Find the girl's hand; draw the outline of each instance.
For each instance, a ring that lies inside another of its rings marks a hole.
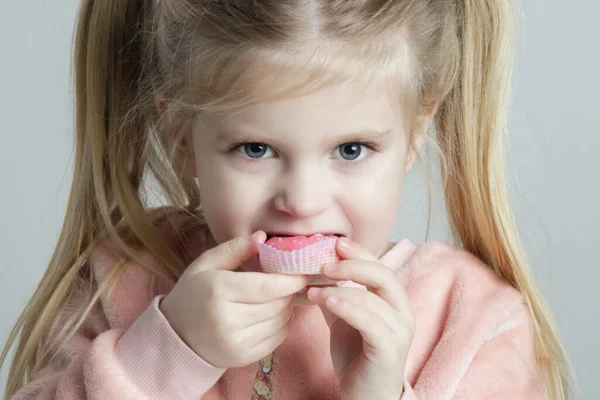
[[[320,306],[331,332],[330,346],[333,365],[339,381],[341,399],[346,400],[364,399],[383,400],[399,400],[403,391],[405,366],[408,351],[414,335],[415,319],[405,291],[394,271],[380,262],[376,257],[356,243],[342,237],[337,244],[337,252],[342,259],[332,271],[324,267],[324,274],[330,279],[343,281],[350,280],[366,286],[368,290],[343,286],[320,288],[310,288],[308,298]]]
[[[266,239],[265,233],[260,231],[249,237],[238,237],[205,252],[188,267],[169,294],[160,302],[160,309],[173,328],[187,345],[203,359],[215,366],[225,368],[246,366],[267,356],[287,338],[287,325],[292,315],[294,294],[307,285],[309,277],[255,272],[232,272],[244,262],[258,255],[257,243]]]

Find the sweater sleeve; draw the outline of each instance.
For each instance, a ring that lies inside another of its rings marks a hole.
[[[160,302],[172,288],[172,284],[153,275],[150,271],[164,268],[150,253],[143,249],[139,251],[137,260],[129,260],[111,291],[102,293],[73,337],[67,341],[63,332],[66,322],[85,308],[93,296],[93,290],[105,282],[123,258],[122,252],[108,239],[99,241],[86,263],[93,273],[94,281],[84,285],[75,285],[65,304],[57,314],[38,348],[38,359],[42,360],[42,355],[48,349],[57,349],[55,356],[28,378],[28,382],[12,397],[16,400],[27,399],[182,399],[200,398],[212,389],[226,370],[212,365],[193,352],[172,328],[159,308]],[[183,240],[199,254],[205,247],[205,232],[193,230]],[[176,246],[169,241],[173,230],[184,231],[179,225],[165,220],[164,221],[165,243]],[[186,263],[194,259],[198,254],[191,254]]]
[[[408,381],[404,383],[404,390],[400,400],[415,400],[438,399],[442,392],[454,400],[543,400],[547,399],[544,386],[536,370],[534,354],[529,354],[528,350],[533,344],[527,342],[528,333],[525,327],[518,327],[488,341],[480,348],[463,375],[463,379],[457,382],[439,380],[426,376],[420,376],[415,390]],[[444,370],[459,367],[456,365],[438,365],[436,369],[439,373]]]
[[[211,388],[225,371],[208,363],[194,353],[174,332],[158,307],[160,302],[164,296],[156,296],[148,307],[127,330],[119,329],[110,329],[98,335],[92,340],[81,335],[74,337],[72,343],[85,343],[83,350],[73,351],[67,365],[62,368],[48,368],[33,381],[21,388],[14,396],[12,400],[35,399],[187,399],[199,398]]]
[[[536,359],[534,321],[521,293],[504,281],[487,266],[470,253],[436,242],[431,242],[418,248],[408,262],[399,268],[399,277],[406,290],[417,321],[415,333],[407,359],[404,390],[401,400],[434,400],[441,399],[464,400],[539,400],[547,398],[544,379]],[[400,264],[394,260],[401,258],[403,248],[411,250],[411,246],[404,245],[396,252],[394,259],[387,259],[391,266]]]
[[[465,367],[450,354],[440,358],[447,362],[433,366],[427,362],[424,371],[414,383],[414,389],[409,382],[405,382],[404,390],[401,400],[425,400],[443,398],[450,398],[454,400],[544,400],[548,398],[546,394],[544,385],[537,368],[535,357],[533,350],[534,346],[531,326],[523,320],[523,322],[484,342]]]
[[[523,323],[485,342],[474,357],[457,389],[455,400],[471,400],[484,398],[490,400],[542,400],[547,399],[545,388],[536,364],[532,330],[528,323]]]

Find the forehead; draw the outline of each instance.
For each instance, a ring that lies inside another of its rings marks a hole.
[[[305,95],[283,99],[275,102],[258,104],[236,112],[224,112],[207,116],[206,122],[213,127],[212,131],[217,135],[230,135],[246,129],[253,133],[301,136],[309,135],[328,136],[338,133],[375,131],[383,132],[388,131],[403,132],[402,112],[397,100],[392,97],[387,89],[375,86],[367,87],[351,84],[339,84],[325,87]]]

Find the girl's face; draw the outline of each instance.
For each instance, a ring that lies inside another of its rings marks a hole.
[[[317,233],[341,234],[362,245],[378,256],[388,247],[387,239],[393,229],[400,203],[404,177],[412,166],[412,162],[407,163],[408,137],[397,109],[384,89],[367,92],[362,88],[346,85],[326,88],[305,96],[254,106],[238,113],[204,115],[194,122],[192,130],[193,151],[189,153],[194,159],[205,217],[217,243],[261,229],[268,234],[311,235]]]

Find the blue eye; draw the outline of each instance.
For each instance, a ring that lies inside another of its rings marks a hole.
[[[236,149],[236,151],[249,158],[253,159],[268,158],[263,156],[269,152],[273,153],[273,150],[267,145],[263,143],[253,142],[248,143],[244,143],[239,145]]]
[[[343,160],[348,161],[355,161],[364,158],[367,153],[368,155],[368,150],[372,150],[367,145],[357,142],[353,142],[349,143],[345,143],[341,145],[336,148],[336,152],[340,155]]]

